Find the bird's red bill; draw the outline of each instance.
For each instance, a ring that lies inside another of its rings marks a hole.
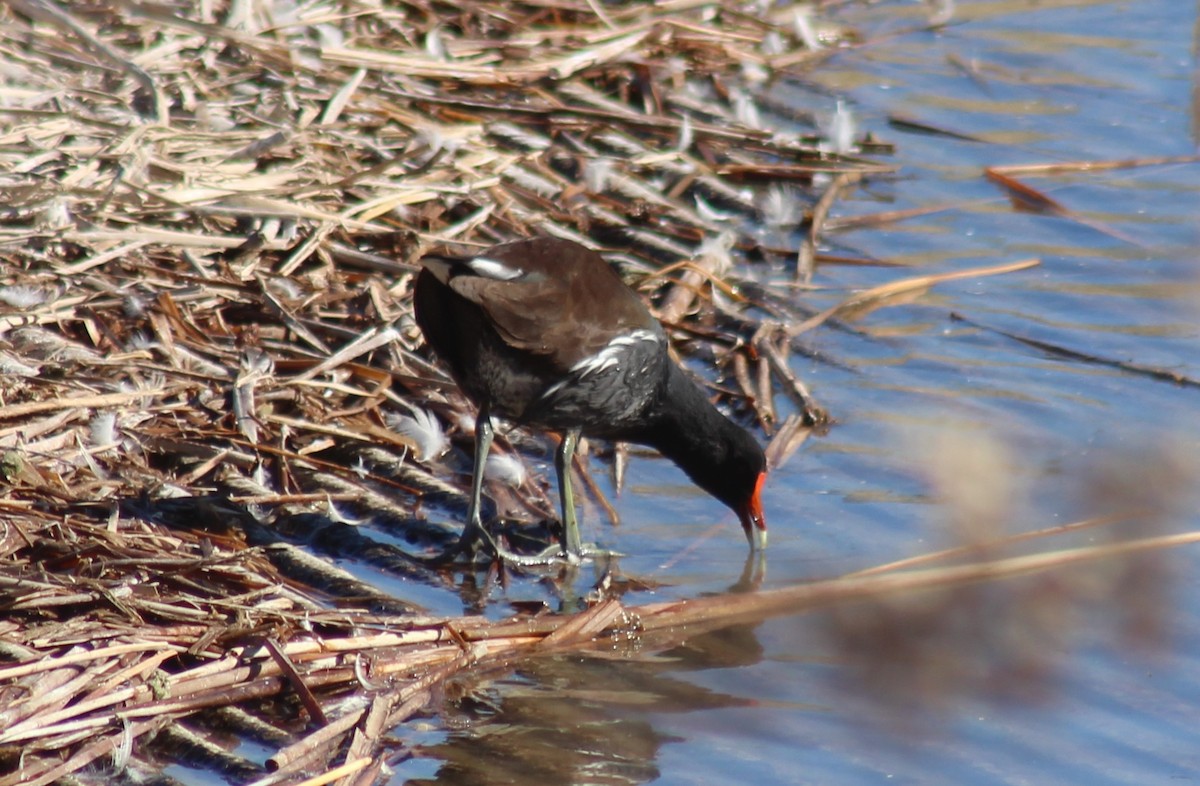
[[[765,471],[759,474],[752,494],[743,509],[739,511],[742,525],[748,538],[753,545],[756,541],[765,542],[766,523],[762,505],[761,495],[767,474]]]

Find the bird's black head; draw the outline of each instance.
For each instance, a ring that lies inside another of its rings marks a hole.
[[[762,491],[767,474],[767,465],[764,451],[747,431],[712,410],[715,417],[708,423],[710,429],[688,430],[685,438],[666,444],[659,443],[659,449],[681,467],[694,483],[729,507],[737,514],[752,548],[766,546],[766,525],[762,502]]]
[[[666,386],[653,427],[645,432],[632,435],[634,439],[653,446],[679,466],[698,486],[725,504],[736,513],[752,547],[763,547],[766,541],[766,525],[762,502],[762,492],[768,469],[764,451],[751,434],[719,412],[708,399],[704,392],[688,379],[679,367],[672,364],[669,368]]]
[[[727,434],[725,456],[715,464],[711,479],[700,485],[736,512],[751,547],[764,547],[766,543],[766,523],[762,503],[762,491],[767,475],[767,465],[764,451],[748,432],[730,423],[733,428]]]

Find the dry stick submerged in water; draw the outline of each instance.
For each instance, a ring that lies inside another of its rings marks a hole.
[[[861,180],[863,174],[852,172],[837,175],[820,198],[813,210],[808,233],[802,241],[797,258],[796,271],[796,280],[805,284],[810,282],[816,267],[817,248],[820,235],[825,230],[825,224],[834,203],[843,191]]]
[[[910,301],[922,295],[936,284],[954,280],[1002,274],[1024,270],[1041,264],[1037,258],[1015,262],[938,274],[923,275],[884,284],[850,295],[837,304],[803,322],[786,325],[787,332],[794,336],[813,329],[834,318],[855,319],[884,306]]]
[[[1200,381],[1169,369],[1142,364],[1130,361],[1124,361],[1084,352],[1050,342],[1021,335],[1013,332],[990,326],[952,311],[950,319],[998,335],[1028,346],[1065,358],[1108,367],[1155,379],[1174,383],[1183,387],[1200,388]]]

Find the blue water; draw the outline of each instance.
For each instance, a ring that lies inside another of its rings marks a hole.
[[[930,478],[944,438],[979,447],[977,453],[941,453],[955,462],[997,450],[1003,470],[976,491],[999,488],[1004,509],[989,531],[1018,532],[1073,521],[1105,501],[1098,493],[1138,493],[1178,503],[1161,524],[1164,532],[1197,527],[1194,501],[1147,470],[1166,443],[1186,452],[1200,447],[1200,391],[1057,356],[951,319],[954,312],[987,326],[1084,352],[1200,376],[1200,164],[1186,163],[1020,178],[1092,223],[1014,210],[1003,190],[983,177],[984,166],[1192,155],[1198,147],[1196,4],[1183,1],[960,2],[950,26],[926,32],[920,3],[851,4],[829,13],[867,38],[801,78],[772,85],[770,100],[828,114],[840,96],[863,130],[897,145],[898,177],[876,179],[836,205],[834,218],[929,206],[949,209],[905,221],[827,234],[829,250],[901,263],[908,267],[822,267],[798,301],[820,310],[859,289],[903,278],[1038,257],[1040,267],[1001,276],[948,282],[913,303],[881,309],[845,331],[823,327],[798,339],[841,365],[794,356],[794,369],[838,421],[827,436],[811,438],[772,478],[765,494],[772,541],[764,587],[788,585],[927,552],[956,542],[959,532]],[[580,658],[546,662],[478,687],[495,707],[423,749],[431,759],[400,767],[397,778],[469,783],[1149,784],[1200,780],[1194,734],[1200,699],[1198,549],[1189,546],[1135,570],[1118,595],[1062,605],[1055,580],[993,589],[943,615],[986,641],[976,649],[947,635],[940,664],[910,664],[887,649],[905,636],[869,636],[848,650],[843,612],[816,613],[700,636],[656,659],[613,662]],[[669,585],[630,602],[724,590],[738,581],[746,554],[733,517],[697,492],[665,461],[634,457],[628,486],[616,501],[625,521],[618,530],[598,529],[591,535],[629,553],[622,570]],[[892,114],[973,137],[977,142],[916,133],[888,125]],[[1157,623],[1162,639],[1121,635],[1121,616]],[[861,669],[888,670],[898,674],[872,693]],[[1007,649],[1026,654],[1028,673],[997,660]],[[1106,463],[1116,466],[1108,481],[1087,481]],[[786,280],[792,273],[783,266],[757,274]]]

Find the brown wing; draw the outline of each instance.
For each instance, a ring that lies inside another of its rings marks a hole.
[[[484,255],[452,266],[447,284],[462,297],[478,305],[504,341],[512,347],[547,357],[554,366],[565,370],[602,349],[615,336],[636,329],[661,330],[638,296],[624,284],[613,268],[596,253],[570,241],[548,238],[538,238],[497,246]],[[494,275],[480,275],[481,270]]]

